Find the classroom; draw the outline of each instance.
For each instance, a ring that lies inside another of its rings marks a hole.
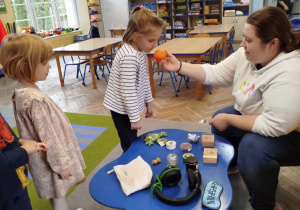
[[[251,203],[250,191],[241,168],[231,174],[230,169],[232,161],[237,155],[237,146],[225,136],[221,136],[223,124],[213,120],[216,112],[232,106],[239,115],[248,116],[244,111],[249,112],[258,119],[265,107],[253,112],[260,99],[262,108],[266,96],[255,89],[255,85],[262,85],[259,80],[248,89],[249,82],[243,76],[244,81],[238,84],[239,77],[232,75],[232,84],[218,83],[221,76],[208,72],[215,70],[212,66],[230,65],[229,60],[248,46],[251,52],[246,25],[255,24],[248,21],[248,17],[266,7],[282,8],[291,24],[292,30],[300,32],[300,0],[254,0],[112,0],[47,0],[43,1],[27,0],[0,0],[0,53],[2,40],[6,35],[24,33],[39,36],[54,48],[49,61],[49,71],[45,80],[36,82],[36,86],[64,113],[75,135],[86,167],[83,171],[86,178],[85,182],[71,188],[65,196],[69,210],[150,209],[233,209],[249,210],[254,209],[255,203]],[[295,210],[300,207],[300,164],[294,163],[279,164],[278,181],[276,188],[274,209]],[[131,14],[134,9],[138,12],[147,9],[160,19],[159,32],[152,44],[148,35],[142,44],[136,44],[127,38]],[[2,71],[0,63],[0,112],[12,131],[19,135],[19,123],[12,95],[16,91],[17,83]],[[113,73],[122,68],[122,49],[128,53],[131,46],[137,53],[135,63],[141,70],[136,79],[128,80],[126,85],[116,79],[122,76]],[[47,199],[40,199],[29,170],[27,190],[33,210],[46,210],[54,209]],[[181,179],[176,186],[167,187],[162,183],[163,189],[153,185],[161,180],[157,176],[169,168],[179,168],[177,174]],[[129,97],[138,97],[137,102],[131,110],[139,110],[138,114],[134,115],[122,110],[121,96],[115,90],[121,87],[128,90]],[[135,136],[129,149],[124,149],[124,141],[121,136],[120,120],[122,115],[126,116],[132,131],[136,130]],[[279,129],[260,131],[256,122],[246,129],[228,122],[228,126],[259,135],[277,137],[287,133]],[[143,182],[147,177],[149,183],[133,191],[122,174],[131,174],[133,179]],[[247,58],[247,52],[243,53],[249,62],[264,56],[261,50],[256,50],[257,57]],[[206,80],[187,71],[190,69],[195,72],[201,71],[194,66],[200,66]],[[259,71],[264,69],[264,64],[252,62],[253,66]],[[131,88],[137,88],[138,96],[132,96]],[[277,116],[267,116],[268,120],[276,122]],[[216,190],[216,196],[208,193],[210,189]],[[283,107],[286,102],[276,98],[274,102],[281,102]],[[299,132],[299,126],[289,132]],[[169,160],[175,157],[174,167]],[[145,97],[141,106],[139,97]],[[0,149],[2,142],[2,135],[0,129]],[[212,196],[216,206],[209,202]],[[281,49],[280,53],[292,54]],[[286,3],[289,7],[277,6]],[[137,117],[138,121],[132,121],[132,117]],[[250,77],[257,77],[256,72]],[[244,103],[248,98],[251,103]],[[113,102],[121,111],[114,107]],[[294,51],[300,51],[298,46]],[[146,71],[146,80],[143,76]]]

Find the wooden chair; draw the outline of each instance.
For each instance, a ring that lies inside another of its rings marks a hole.
[[[102,73],[102,77],[104,77],[107,84],[108,82],[104,72],[104,71],[105,66],[109,72],[109,68],[107,64],[111,63],[110,62],[110,60],[107,55],[112,56],[112,46],[110,44],[106,46],[105,47],[103,50],[103,59],[93,60],[94,70],[95,68],[95,74],[98,80],[100,79],[97,73],[97,67],[99,67]],[[85,67],[84,73],[84,77],[83,77],[85,80],[86,69],[88,65],[90,68],[90,63],[87,63]]]
[[[157,44],[160,45],[166,42],[167,42],[166,33],[166,27],[165,27],[163,32],[162,32],[160,40],[159,39]]]
[[[200,33],[195,35],[191,38],[201,38],[210,37],[210,34],[206,33]]]
[[[84,78],[81,71],[80,66],[82,64],[84,64],[88,62],[88,59],[83,59],[79,57],[81,56],[78,56],[78,59],[74,59],[72,55],[71,57],[70,55],[71,61],[67,62],[65,59],[65,56],[61,56],[63,57],[63,61],[65,65],[63,77],[63,81],[65,80],[65,76],[66,72],[68,66],[76,66],[77,68],[76,78],[78,78],[79,73],[80,73],[82,80],[83,83],[81,84],[85,85],[84,82]]]
[[[229,40],[228,38],[226,49],[227,47],[227,53],[228,57],[231,53],[235,52],[234,48],[233,47],[233,42],[235,33],[235,29],[233,27],[229,33]]]
[[[118,47],[119,50],[124,43],[123,42],[123,41],[119,43],[117,47]]]
[[[215,58],[214,63],[218,63],[222,61],[224,52],[225,44],[224,40],[222,39],[217,43],[215,51]]]
[[[109,62],[110,67],[112,67],[112,63],[116,55],[118,50],[120,49],[123,44],[123,42],[119,42],[121,43],[118,43],[117,48],[116,48],[112,46],[112,53],[107,55],[106,58],[110,60],[110,64]]]
[[[114,29],[116,30],[112,29],[111,33],[111,37],[123,36],[124,32],[125,34],[125,29]]]
[[[190,37],[189,33],[193,30],[187,30],[186,33],[186,37],[189,38],[190,38]]]

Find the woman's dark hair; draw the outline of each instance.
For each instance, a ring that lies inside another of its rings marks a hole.
[[[300,32],[292,28],[291,23],[287,15],[281,8],[275,7],[265,7],[250,15],[247,19],[246,23],[253,25],[256,29],[256,35],[261,39],[263,43],[269,43],[273,38],[278,38],[280,42],[280,51],[283,51],[287,53],[300,48]]]

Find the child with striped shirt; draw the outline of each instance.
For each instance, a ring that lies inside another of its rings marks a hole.
[[[145,105],[147,110],[145,116],[146,118],[150,118],[153,116],[153,112],[151,102],[153,101],[148,74],[147,61],[146,54],[157,46],[157,42],[160,38],[164,24],[163,20],[156,16],[154,12],[141,6],[138,6],[133,9],[127,28],[123,38],[124,43],[117,53],[114,60],[104,100],[104,106],[111,110],[111,114],[121,142],[121,146],[124,152],[129,148],[131,144],[137,137],[137,132],[142,126],[140,118],[140,112],[143,111]]]

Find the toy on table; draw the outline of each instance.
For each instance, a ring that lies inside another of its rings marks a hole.
[[[200,136],[196,134],[188,133],[188,139],[187,137],[188,142],[197,143],[200,138]]]
[[[155,165],[161,162],[161,160],[158,156],[155,160],[152,160],[152,165]]]
[[[161,62],[161,61],[166,59],[167,55],[166,50],[161,49],[157,49],[159,50],[156,50],[154,54],[154,58],[157,62]]]
[[[208,208],[213,209],[219,209],[221,205],[220,197],[223,190],[223,186],[214,181],[210,181],[206,184],[204,194],[202,197],[202,205]]]
[[[217,164],[217,148],[204,148],[203,157],[203,163],[210,163]]]
[[[160,146],[164,146],[165,145],[167,141],[170,141],[167,139],[161,137],[163,137],[167,136],[167,132],[163,132],[163,131],[159,133],[149,133],[145,135],[144,140],[145,144],[149,146],[154,145],[154,142],[158,143]]]
[[[202,146],[205,147],[214,147],[215,143],[214,136],[214,134],[202,134]]]

